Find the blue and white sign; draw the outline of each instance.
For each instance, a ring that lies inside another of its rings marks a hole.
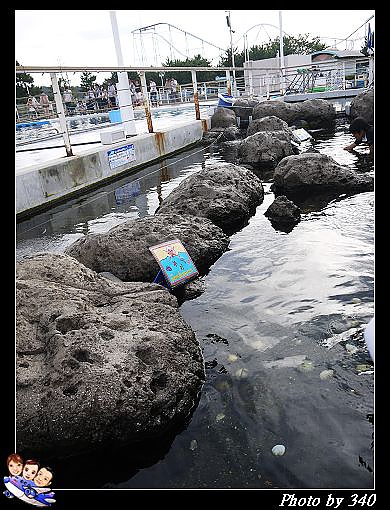
[[[107,151],[108,160],[111,169],[113,169],[126,164],[132,161],[136,160],[134,144],[129,144],[122,147],[114,149]]]

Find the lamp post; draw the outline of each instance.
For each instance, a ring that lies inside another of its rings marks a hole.
[[[234,56],[233,46],[232,35],[235,31],[232,30],[231,26],[230,15],[230,11],[224,11],[228,13],[226,17],[227,24],[229,28],[230,34],[231,53],[232,63],[232,67],[234,68],[235,67]],[[236,80],[235,70],[233,69],[233,92],[235,96],[237,95],[237,91]]]

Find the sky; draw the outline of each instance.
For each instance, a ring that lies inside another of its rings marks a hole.
[[[15,10],[15,58],[23,65],[35,65],[95,66],[117,65],[116,55],[109,10]],[[161,65],[167,57],[180,59],[200,53],[217,65],[221,51],[207,42],[223,49],[230,48],[230,33],[227,24],[225,10],[152,10],[116,10],[116,15],[124,64],[129,66],[144,65]],[[282,10],[282,29],[289,35],[308,34],[312,37],[327,37],[322,42],[334,47],[335,38],[342,39],[347,37],[376,12],[372,10]],[[266,42],[279,36],[279,10],[230,10],[233,44],[241,53],[246,33],[249,46]],[[354,49],[360,49],[367,25],[363,27],[350,38],[355,39]],[[34,74],[34,85],[50,85],[49,75]],[[138,29],[157,23],[168,23],[183,30],[182,32],[167,25],[161,25],[142,32],[142,38]],[[69,75],[72,85],[79,85],[79,75]],[[99,73],[97,81],[102,82],[111,73]],[[337,49],[346,49],[346,42],[338,44]],[[375,17],[370,20],[371,31],[375,26]],[[207,41],[203,43],[189,34]],[[350,41],[348,48],[352,48]]]

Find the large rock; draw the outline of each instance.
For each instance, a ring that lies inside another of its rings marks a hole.
[[[352,99],[350,107],[350,117],[353,119],[357,117],[363,117],[369,124],[373,125],[374,119],[374,89],[372,88],[365,92],[360,93],[356,97]]]
[[[299,105],[287,103],[281,100],[267,100],[269,101],[264,101],[255,106],[253,112],[253,120],[260,119],[264,117],[275,116],[285,121],[289,125],[291,125],[295,119],[299,118],[298,113]]]
[[[286,122],[278,117],[274,116],[267,116],[261,118],[250,121],[247,130],[247,136],[250,136],[258,132],[267,131],[283,131],[290,132],[287,122]]]
[[[183,180],[162,203],[155,215],[164,215],[174,211],[181,215],[191,214],[204,216],[220,227],[225,233],[230,234],[243,227],[254,212],[257,205],[261,203],[264,195],[263,186],[257,176],[251,171],[231,163],[218,163],[209,166]]]
[[[305,120],[311,129],[323,128],[328,129],[333,128],[335,124],[336,114],[335,110],[331,103],[323,99],[310,99],[299,103],[287,103],[281,100],[265,101],[259,104],[254,108],[253,115],[254,120],[269,116],[275,116],[285,121],[288,125],[292,125],[297,121]]]
[[[200,348],[193,332],[178,312],[176,299],[159,285],[140,283],[116,283],[98,275],[72,258],[63,254],[43,253],[28,258],[17,264],[16,353],[16,403],[17,451],[49,456],[69,456],[110,444],[117,445],[159,434],[184,419],[194,405],[205,377],[203,360]]]
[[[137,281],[152,282],[160,268],[148,248],[166,241],[177,238],[181,240],[184,246],[193,260],[200,274],[204,274],[209,268],[228,248],[229,240],[223,231],[206,218],[182,213],[171,208],[170,214],[146,217],[127,221],[102,234],[91,234],[79,239],[65,249],[65,253],[74,257],[80,262],[98,273],[109,272],[124,281]]]
[[[361,191],[373,190],[373,177],[366,174],[360,174],[349,168],[338,164],[334,159],[324,154],[310,153],[303,153],[285,158],[275,167],[273,188],[279,191],[283,191],[301,189],[310,187],[314,190],[321,190],[325,188]]]
[[[281,159],[287,156],[294,154],[290,133],[286,131],[262,131],[254,134],[242,140],[237,153],[239,163],[252,165],[255,169],[270,168],[274,168]]]
[[[310,129],[331,129],[335,127],[336,111],[332,103],[324,99],[310,99],[302,102],[303,103],[298,103],[298,112],[295,121],[299,119],[305,121]]]
[[[227,128],[233,126],[237,126],[236,116],[234,112],[231,108],[221,107],[217,107],[211,118],[211,128]]]

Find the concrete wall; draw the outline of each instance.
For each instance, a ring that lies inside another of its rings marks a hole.
[[[210,119],[181,123],[154,133],[150,133],[134,136],[124,141],[87,150],[79,155],[55,160],[39,165],[35,165],[18,172],[16,176],[16,212],[19,217],[23,217],[36,211],[47,208],[60,200],[82,192],[101,183],[106,182],[129,171],[181,150],[198,141],[202,138],[203,132],[210,128]],[[135,160],[127,162],[113,169],[108,157],[108,151],[125,146],[134,144]]]

